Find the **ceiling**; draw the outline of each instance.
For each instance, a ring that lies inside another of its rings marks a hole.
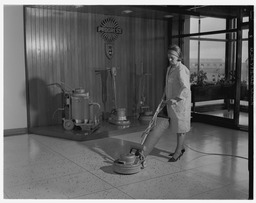
[[[185,16],[204,16],[226,18],[234,18],[239,16],[240,9],[244,17],[249,15],[249,11],[253,9],[253,6],[228,6],[198,5],[200,6],[194,5],[174,5],[176,6],[168,5],[48,5],[37,5],[31,7],[37,7],[58,10],[72,11],[86,13],[90,13],[99,14],[120,16],[131,17],[148,18],[159,19],[167,19],[171,17],[180,15]]]

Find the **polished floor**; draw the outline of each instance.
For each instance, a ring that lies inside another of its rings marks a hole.
[[[218,111],[205,112],[202,114],[204,114],[220,117],[226,118],[233,119],[234,115],[233,111],[222,110],[218,110]],[[239,125],[246,126],[248,127],[249,122],[248,115],[249,117],[248,113],[244,112],[239,112]]]
[[[231,119],[235,118],[234,117],[234,112],[231,108],[230,110],[224,109],[226,110],[217,110],[204,112],[200,112],[201,114],[205,114],[214,116],[226,118]],[[249,122],[248,118],[248,114],[249,113],[240,111],[239,114],[239,125],[243,126],[247,126],[248,127]],[[224,104],[224,100],[212,100],[208,101],[196,102],[196,106],[198,107],[208,105],[215,104]],[[248,108],[248,101],[246,101],[240,100],[240,105],[243,105],[244,108]]]
[[[248,157],[248,133],[200,123],[192,123],[192,128],[186,139],[186,151],[179,161],[174,163],[168,162],[168,153],[174,150],[177,137],[168,130],[164,134],[151,153],[147,158],[147,167],[137,174],[131,175],[120,175],[113,172],[112,167],[112,161],[119,157],[120,153],[127,152],[130,145],[141,142],[141,131],[81,142],[33,134],[4,137],[4,199],[11,199],[160,199],[184,199],[188,200],[203,199],[230,199],[235,200],[248,199],[248,160],[244,158]],[[205,154],[201,153],[217,153],[222,155]]]

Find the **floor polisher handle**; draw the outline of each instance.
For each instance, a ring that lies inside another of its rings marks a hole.
[[[163,104],[165,97],[165,89],[164,92],[160,102],[150,122],[149,123],[148,127],[146,129],[142,134],[141,145],[143,145],[147,137],[150,132],[154,127],[156,124],[157,117],[160,112],[164,107],[166,105],[163,105]]]

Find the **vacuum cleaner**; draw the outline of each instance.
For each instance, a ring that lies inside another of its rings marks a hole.
[[[121,154],[119,158],[113,162],[113,170],[115,173],[122,174],[127,174],[125,175],[134,174],[140,172],[141,170],[145,168],[146,164],[145,160],[147,155],[151,152],[163,133],[163,132],[169,124],[169,120],[167,118],[157,117],[159,113],[163,108],[166,105],[162,102],[164,101],[165,93],[164,94],[148,126],[141,136],[141,140],[140,144],[131,146],[130,149],[129,153],[125,154]],[[157,125],[159,127],[154,127]]]
[[[54,113],[54,114],[58,111],[64,111],[64,116],[62,119],[62,124],[64,129],[70,131],[74,129],[82,130],[83,131],[87,131],[88,133],[92,133],[97,130],[100,126],[99,115],[98,115],[100,111],[100,104],[91,101],[89,94],[89,92],[87,92],[82,88],[78,88],[70,90],[66,90],[64,87],[62,82],[60,83],[54,83],[47,85],[50,86],[55,85],[61,89],[63,94],[63,102],[64,104],[63,108],[58,108]],[[97,112],[96,109],[95,111],[93,106],[97,106]]]

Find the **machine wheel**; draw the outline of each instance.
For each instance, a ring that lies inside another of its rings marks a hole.
[[[64,129],[68,130],[72,130],[74,127],[74,122],[71,120],[64,120],[63,125]]]

